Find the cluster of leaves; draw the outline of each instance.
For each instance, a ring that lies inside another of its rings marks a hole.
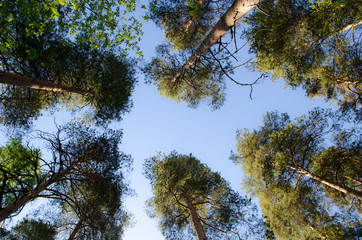
[[[244,21],[249,27],[244,33],[244,38],[251,43],[250,52],[256,55],[256,60],[252,67],[263,73],[271,73],[273,79],[282,78],[286,81],[287,85],[294,87],[301,86],[305,89],[309,97],[323,97],[327,100],[337,101],[344,110],[350,109],[360,113],[362,102],[361,74],[362,68],[360,26],[362,22],[362,8],[358,1],[345,0],[341,1],[326,1],[318,2],[286,0],[279,1],[269,0],[263,0],[260,4],[261,11],[256,11]]]
[[[125,54],[128,49],[135,49],[139,51],[137,44],[142,34],[140,21],[133,17],[126,18],[128,13],[135,11],[135,0],[125,0],[117,1],[113,0],[101,1],[55,0],[57,1],[47,0],[39,2],[34,0],[29,1],[19,0],[21,1],[4,0],[0,6],[0,20],[2,32],[1,35],[6,36],[8,30],[16,27],[19,20],[26,26],[25,31],[28,36],[40,36],[49,31],[54,32],[60,32],[72,36],[79,44],[90,43],[95,48],[114,49],[117,45],[126,44],[122,50]],[[2,38],[1,43],[9,47],[16,43],[10,38],[6,40]]]
[[[181,155],[174,152],[167,156],[160,154],[147,160],[144,166],[144,175],[150,180],[154,197],[148,200],[148,212],[151,217],[155,217],[159,219],[162,232],[167,239],[193,239],[192,235],[196,234],[194,229],[193,214],[189,204],[192,204],[196,211],[197,217],[204,227],[207,236],[211,239],[219,239],[225,237],[233,239],[238,239],[240,234],[246,237],[255,234],[254,237],[263,231],[261,223],[257,216],[255,207],[247,197],[243,197],[231,189],[228,182],[219,175],[219,173],[213,172],[205,165],[191,155]]]
[[[101,125],[111,120],[120,120],[123,113],[128,111],[131,105],[129,98],[135,83],[135,65],[133,61],[126,58],[126,52],[130,49],[134,48],[139,51],[137,43],[141,34],[140,23],[133,17],[127,19],[126,14],[135,10],[135,0],[93,2],[92,1],[74,1],[3,1],[0,6],[1,15],[0,22],[1,27],[0,36],[0,63],[1,75],[7,72],[14,73],[16,77],[29,80],[34,79],[60,86],[63,90],[55,92],[51,89],[44,88],[40,91],[28,86],[13,86],[12,80],[1,81],[1,122],[6,125],[23,126],[27,127],[31,125],[32,121],[41,115],[41,110],[48,110],[60,103],[67,105],[71,104],[77,107],[88,106],[95,110],[92,118]]]
[[[36,184],[38,179],[42,177],[42,172],[40,164],[40,159],[41,155],[39,149],[34,149],[32,150],[22,145],[21,140],[16,138],[14,139],[10,139],[6,145],[0,148],[0,169],[1,173],[0,178],[1,185],[0,200],[0,209],[9,204],[14,202],[22,196],[28,193],[28,191],[32,190]]]
[[[262,211],[266,218],[266,221],[279,239],[291,238],[304,239],[308,238],[351,239],[359,234],[354,231],[359,228],[359,221],[355,214],[361,211],[361,199],[356,197],[349,192],[342,192],[341,189],[352,189],[361,195],[361,150],[361,128],[357,125],[352,125],[351,129],[343,128],[342,123],[348,123],[350,117],[328,111],[317,109],[294,121],[290,120],[287,114],[268,113],[264,119],[264,126],[252,132],[241,131],[239,135],[238,148],[240,155],[235,162],[243,164],[243,170],[246,175],[243,186],[251,193],[259,197]],[[325,202],[335,202],[330,206],[340,206],[340,213],[332,214]],[[331,136],[331,146],[327,147],[322,143],[327,136]],[[338,197],[325,198],[325,196],[332,196],[338,191]],[[332,183],[329,187],[326,183]]]
[[[76,97],[80,98],[75,104],[79,107],[87,105],[94,109],[94,118],[96,122],[103,123],[113,119],[119,120],[124,112],[129,111],[131,104],[129,100],[135,83],[133,61],[117,56],[112,51],[92,49],[89,44],[80,45],[65,39],[61,34],[54,32],[45,32],[40,36],[28,36],[24,25],[20,23],[9,35],[17,42],[10,48],[1,49],[1,61],[5,71],[10,71],[17,74],[34,79],[40,79],[46,82],[55,83],[65,88],[62,92],[46,91],[41,91],[20,86],[2,85],[1,103],[2,119],[3,124],[26,126],[31,124],[31,120],[39,116],[41,110],[52,108],[58,103],[70,104]]]
[[[0,237],[5,240],[13,240],[26,239],[49,240],[54,240],[57,232],[55,226],[45,222],[41,220],[29,219],[24,219],[18,223],[9,231],[5,229],[1,228],[0,231]]]
[[[157,85],[160,94],[177,102],[185,102],[191,107],[197,107],[200,102],[203,101],[209,104],[214,109],[219,108],[223,103],[225,99],[225,83],[223,80],[222,66],[216,62],[213,61],[213,57],[210,53],[203,56],[202,60],[196,64],[179,79],[173,80],[174,76],[190,54],[193,53],[188,50],[180,51],[177,53],[173,53],[170,45],[159,45],[156,50],[157,55],[144,69],[145,74],[148,81]],[[223,62],[227,62],[226,58]]]

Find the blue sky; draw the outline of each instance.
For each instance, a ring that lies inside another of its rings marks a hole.
[[[273,83],[267,79],[254,87],[252,101],[249,97],[250,88],[238,86],[228,81],[226,103],[218,110],[212,111],[209,107],[201,103],[197,109],[188,108],[186,104],[178,104],[159,95],[155,86],[151,85],[145,85],[143,76],[139,73],[137,86],[132,97],[134,105],[130,113],[124,116],[124,120],[118,123],[114,123],[110,126],[117,129],[122,128],[124,133],[121,148],[123,152],[131,154],[134,159],[134,170],[129,176],[129,181],[137,196],[126,200],[126,208],[134,214],[134,226],[126,231],[124,239],[129,240],[149,239],[156,240],[163,239],[157,227],[157,222],[146,216],[144,202],[152,196],[149,183],[142,175],[142,165],[145,159],[155,155],[159,151],[167,154],[174,150],[182,154],[192,154],[206,164],[214,171],[220,172],[223,177],[230,182],[233,189],[241,191],[242,170],[240,166],[235,166],[229,159],[231,151],[236,151],[236,131],[243,128],[252,129],[256,128],[262,124],[262,119],[266,112],[271,111],[288,112],[292,118],[297,117],[318,106],[329,107],[322,99],[307,99],[303,90],[284,89],[284,84],[282,80]],[[145,60],[149,61],[154,54],[155,47],[164,41],[163,34],[151,21],[143,24],[144,36],[140,44],[145,56]],[[239,69],[234,76],[237,81],[253,82],[259,75],[244,69]],[[52,118],[46,117],[37,121],[36,128],[43,130],[49,130],[52,122]],[[57,114],[57,124],[65,120],[70,116]]]
[[[134,171],[129,177],[131,184],[137,194],[137,198],[130,198],[126,203],[129,210],[134,213],[136,224],[125,233],[124,240],[145,239],[164,239],[157,228],[157,222],[147,217],[144,207],[145,201],[152,196],[149,183],[142,175],[142,165],[145,159],[155,155],[158,150],[167,154],[174,150],[182,154],[192,154],[206,164],[214,171],[220,172],[223,177],[230,182],[233,189],[241,191],[242,170],[240,166],[235,166],[229,159],[231,151],[236,151],[236,131],[243,128],[252,129],[256,128],[262,124],[262,119],[266,112],[271,111],[287,112],[293,118],[306,113],[317,106],[330,107],[322,99],[308,99],[302,90],[297,91],[289,89],[284,89],[284,82],[281,80],[274,83],[267,79],[254,87],[252,101],[249,97],[250,88],[237,86],[229,81],[228,84],[226,102],[219,110],[212,111],[206,104],[202,104],[196,109],[188,108],[186,104],[179,104],[158,94],[156,86],[143,84],[144,78],[140,75],[138,84],[133,95],[134,106],[130,114],[126,115],[123,121],[116,125],[123,129],[124,135],[121,149],[134,157]],[[155,46],[162,43],[164,39],[161,29],[155,28],[153,22],[144,23],[144,36],[140,46],[144,52],[146,61],[150,60],[154,54]],[[244,68],[237,71],[234,76],[237,81],[253,82],[259,75]]]

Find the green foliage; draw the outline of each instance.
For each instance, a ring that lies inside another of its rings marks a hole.
[[[259,198],[262,211],[267,223],[277,238],[286,239],[319,239],[323,238],[332,239],[352,239],[358,235],[353,229],[358,229],[360,220],[357,216],[361,206],[360,200],[339,191],[337,195],[327,200],[325,196],[329,197],[337,190],[326,186],[295,169],[302,168],[317,176],[331,182],[360,191],[360,185],[355,183],[361,180],[361,138],[359,122],[355,126],[350,117],[329,111],[316,109],[292,122],[287,114],[268,113],[264,119],[264,125],[257,130],[239,132],[238,145],[238,151],[240,155],[235,162],[243,164],[243,171],[246,175],[243,185],[247,191],[255,195]],[[339,206],[340,214],[333,214],[332,206]],[[324,142],[329,136],[332,146],[326,146]],[[327,204],[332,201],[330,208]],[[350,127],[343,127],[344,124]]]
[[[92,49],[89,44],[81,45],[65,40],[60,34],[48,32],[38,37],[26,35],[23,27],[18,27],[16,33],[19,39],[13,48],[4,48],[2,52],[3,59],[1,60],[6,68],[24,76],[58,84],[71,89],[68,91],[58,92],[29,89],[18,86],[2,86],[1,99],[2,123],[8,125],[29,126],[32,120],[40,116],[40,111],[51,108],[58,103],[80,107],[87,105],[94,109],[93,117],[97,123],[105,123],[113,119],[120,120],[122,115],[130,109],[131,105],[129,99],[135,83],[134,72],[134,62],[123,57],[118,57],[111,52],[103,49]],[[32,59],[27,51],[32,48],[37,54],[36,59]],[[76,102],[70,102],[78,97],[71,90],[80,94],[80,100]]]
[[[191,49],[199,45],[203,39],[214,25],[218,19],[228,8],[233,2],[229,0],[218,1],[202,0],[151,0],[149,8],[149,16],[158,26],[164,28],[165,36],[170,42],[175,49],[180,50]]]
[[[360,26],[356,26],[352,30],[344,28],[352,24],[360,25],[362,18],[362,8],[358,1],[316,1],[310,2],[306,0],[301,1],[287,0],[278,1],[270,0],[262,0],[259,7],[264,12],[256,11],[244,21],[250,26],[245,32],[244,38],[251,42],[250,51],[257,56],[253,68],[263,73],[271,73],[274,79],[282,78],[292,87],[301,86],[305,89],[309,97],[323,97],[327,100],[333,100],[338,102],[342,108],[360,112],[362,102],[361,97],[361,40],[358,36],[360,32]]]
[[[126,18],[127,13],[135,11],[135,0],[126,0],[118,1],[114,0],[94,1],[84,1],[74,0],[70,1],[62,0],[53,1],[47,0],[40,2],[32,0],[30,1],[18,0],[20,1],[5,0],[0,4],[1,26],[1,43],[9,47],[16,43],[16,39],[8,38],[4,38],[9,30],[14,28],[20,19],[25,26],[25,31],[28,36],[40,36],[50,29],[51,32],[58,31],[69,35],[76,39],[78,43],[84,44],[89,41],[94,48],[114,48],[122,43],[126,46],[122,50],[125,54],[129,48],[139,50],[137,43],[141,34],[141,25],[139,21],[133,17]]]
[[[225,237],[233,239],[237,239],[239,233],[243,230],[243,236],[256,235],[263,231],[256,215],[256,209],[247,197],[242,197],[231,189],[228,183],[217,173],[213,172],[205,165],[191,155],[181,155],[174,152],[167,156],[160,154],[147,160],[144,165],[144,175],[150,180],[154,197],[148,200],[148,212],[151,217],[157,217],[160,221],[160,225],[163,235],[168,239],[194,239],[195,234],[191,218],[191,214],[187,204],[187,199],[191,199],[192,203],[196,209],[198,217],[204,226],[207,236],[211,239],[219,239]]]
[[[69,171],[65,177],[53,185],[50,194],[55,196],[55,203],[58,203],[62,210],[60,226],[72,226],[71,232],[79,222],[80,226],[75,235],[78,239],[120,239],[125,229],[129,225],[130,215],[124,208],[123,204],[124,198],[131,194],[129,187],[125,180],[124,174],[129,170],[132,160],[130,156],[119,151],[119,145],[121,138],[121,131],[116,131],[108,130],[101,134],[91,129],[79,126],[72,126],[64,130],[69,140],[65,142],[52,142],[53,152],[65,161],[71,163],[75,160],[81,160],[80,166]],[[62,235],[69,237],[70,233],[62,228],[58,228]],[[57,151],[59,148],[66,152],[68,157]]]
[[[12,202],[16,201],[20,197],[30,191],[35,186],[37,178],[41,177],[42,173],[40,166],[40,159],[41,155],[39,149],[31,149],[21,144],[21,139],[14,139],[10,139],[4,147],[0,147],[0,183],[1,181],[0,190],[0,208],[7,205]]]
[[[191,53],[187,50],[178,52],[177,54],[172,54],[170,45],[161,45],[156,48],[157,57],[153,58],[150,64],[145,67],[144,71],[149,82],[157,85],[160,94],[177,102],[185,102],[191,107],[197,107],[200,102],[204,101],[214,109],[219,108],[223,103],[225,99],[225,83],[222,77],[223,75],[219,65],[212,60],[210,54],[206,54],[201,62],[198,63],[190,69],[179,79],[173,82],[172,80],[176,73]]]
[[[135,0],[113,1],[42,1],[40,5],[39,1],[3,1],[0,6],[0,25],[0,70],[56,84],[69,89],[65,92],[40,91],[21,87],[1,84],[0,94],[2,115],[0,120],[4,125],[29,127],[32,121],[41,115],[40,111],[49,109],[60,103],[67,106],[71,103],[77,107],[89,106],[95,110],[92,114],[97,123],[102,124],[114,119],[120,120],[123,113],[128,111],[131,105],[129,99],[135,80],[134,75],[135,63],[125,58],[127,51],[135,48],[139,53],[139,48],[136,44],[141,33],[140,24],[135,18],[126,18],[126,14],[135,10]],[[83,95],[78,102],[73,101],[78,97],[70,92]]]
[[[18,223],[15,227],[12,228],[12,232],[16,238],[16,239],[21,240],[31,239],[42,240],[54,240],[57,232],[56,231],[55,226],[53,226],[48,223],[46,223],[41,220],[27,219],[23,219],[22,221]]]
[[[21,179],[22,175],[10,175],[7,182],[2,180],[1,193],[3,199],[8,190],[10,194],[16,194],[16,198],[9,199],[0,210],[0,217],[4,219],[11,216],[6,208],[10,203],[17,207],[11,210],[10,214],[16,213],[27,203],[40,197],[56,199],[66,205],[71,203],[78,208],[76,214],[86,213],[87,219],[95,229],[101,228],[100,232],[108,231],[117,236],[121,235],[129,220],[129,215],[122,207],[122,199],[129,194],[130,190],[124,180],[124,174],[130,167],[132,160],[129,156],[119,152],[118,146],[122,135],[121,131],[108,130],[101,134],[91,128],[77,124],[68,124],[53,134],[40,132],[39,137],[45,141],[51,152],[49,159],[38,158],[35,166],[34,160],[30,163],[25,162],[25,166],[31,169],[24,175],[30,178],[32,185],[27,186]],[[2,155],[7,156],[17,156],[22,152],[28,153],[29,150],[24,150],[21,146],[12,151],[12,155],[2,149]],[[18,168],[22,166],[12,158],[11,163],[18,164],[13,168]],[[23,199],[31,195],[30,201],[15,201],[19,199]],[[37,166],[41,166],[42,174],[37,173]],[[34,150],[30,156],[34,156],[38,152]],[[33,160],[27,157],[27,161]]]
[[[112,141],[107,147],[103,147],[104,155],[109,154],[109,157],[96,164],[90,164],[69,175],[72,180],[68,181],[64,181],[58,184],[57,190],[66,196],[66,200],[61,199],[56,201],[61,206],[62,212],[60,225],[72,225],[71,233],[75,228],[78,224],[80,227],[74,235],[79,239],[120,239],[124,231],[129,224],[130,220],[130,214],[124,209],[123,204],[124,198],[130,194],[131,192],[121,173],[125,171],[125,163],[132,161],[129,156],[122,154],[114,154],[112,148],[117,146],[112,146],[115,142]],[[64,231],[61,235],[69,236],[69,231]]]

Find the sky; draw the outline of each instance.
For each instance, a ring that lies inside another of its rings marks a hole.
[[[175,102],[160,95],[154,85],[144,85],[144,76],[138,73],[138,83],[132,96],[134,106],[129,113],[125,115],[123,121],[116,123],[112,123],[110,127],[117,129],[123,129],[123,140],[120,146],[121,151],[131,155],[134,160],[133,171],[128,175],[128,179],[137,196],[128,198],[125,204],[127,209],[134,215],[133,226],[126,231],[123,240],[135,240],[146,239],[159,240],[163,238],[157,226],[157,220],[149,218],[145,211],[145,201],[152,196],[149,182],[142,174],[142,166],[145,160],[161,152],[168,154],[174,149],[181,154],[192,154],[202,162],[208,165],[212,170],[220,173],[226,180],[230,182],[233,189],[245,194],[241,188],[242,173],[241,166],[237,166],[229,159],[231,151],[236,151],[236,130],[245,128],[251,130],[257,128],[262,125],[263,116],[269,111],[287,112],[293,118],[301,116],[317,106],[324,107],[330,107],[329,103],[325,103],[322,99],[308,99],[303,90],[285,89],[283,80],[279,80],[274,83],[266,79],[253,88],[253,99],[249,99],[250,88],[236,85],[228,81],[225,104],[218,110],[213,111],[205,104],[201,104],[197,109],[191,109],[185,104]],[[151,21],[143,25],[144,34],[140,46],[145,56],[144,60],[149,61],[155,53],[155,47],[164,41],[162,30],[157,28]],[[253,82],[260,75],[245,69],[239,69],[234,76],[235,80],[242,82]],[[42,130],[47,130],[53,121],[51,117],[45,117],[38,120],[35,128]],[[58,113],[56,119],[57,123],[68,120],[65,113]]]
[[[249,99],[250,88],[239,86],[228,81],[226,103],[218,110],[212,111],[210,107],[201,103],[197,109],[191,109],[184,103],[179,104],[160,95],[155,85],[144,85],[144,77],[140,74],[139,81],[132,98],[134,105],[131,111],[118,126],[122,128],[124,135],[121,147],[122,151],[131,154],[134,159],[134,170],[130,176],[131,186],[137,192],[137,197],[128,199],[126,206],[134,215],[136,224],[125,232],[124,240],[147,239],[159,240],[164,239],[159,231],[156,219],[150,219],[145,212],[145,201],[152,196],[149,182],[142,174],[142,166],[145,160],[161,152],[168,154],[174,149],[181,154],[192,154],[202,162],[208,165],[212,170],[220,173],[226,180],[230,182],[233,189],[245,194],[241,189],[242,172],[241,166],[237,166],[229,159],[231,151],[236,152],[236,130],[246,128],[251,130],[262,125],[263,116],[269,111],[287,112],[293,118],[301,116],[316,107],[330,107],[329,103],[325,103],[322,99],[308,99],[302,90],[284,89],[284,82],[280,80],[274,83],[267,79],[253,88],[253,99]],[[155,47],[164,41],[162,30],[155,27],[154,22],[144,23],[144,36],[140,44],[145,56],[145,61],[150,61],[155,54]],[[244,68],[239,70],[234,74],[235,80],[242,82],[253,82],[259,77],[258,73],[252,72]]]

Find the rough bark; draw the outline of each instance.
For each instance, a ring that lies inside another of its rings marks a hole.
[[[235,1],[225,14],[221,18],[216,24],[200,45],[182,67],[178,71],[174,77],[170,82],[176,82],[185,71],[195,64],[197,60],[207,52],[213,45],[217,43],[220,38],[224,35],[238,22],[251,10],[259,3],[259,0],[235,0]]]
[[[5,207],[0,210],[0,222],[5,220],[7,218],[12,214],[16,212],[23,207],[29,202],[33,200],[43,191],[47,189],[50,185],[59,180],[75,167],[77,165],[81,163],[83,161],[77,161],[72,164],[68,167],[62,171],[55,174],[54,175],[44,182],[40,184],[26,195],[20,198],[14,202]]]
[[[321,177],[319,177],[301,167],[297,166],[289,166],[289,168],[302,174],[306,175],[311,178],[320,182],[325,185],[351,196],[355,197],[361,200],[362,200],[362,192],[356,190],[348,187],[343,186],[340,184],[326,179]]]
[[[192,221],[194,226],[199,240],[207,240],[206,234],[202,224],[198,216],[196,209],[192,203],[192,202],[188,194],[184,194],[184,199],[186,203],[188,208],[191,215]]]
[[[42,90],[58,92],[64,92],[75,93],[83,95],[88,95],[90,91],[74,88],[73,88],[50,82],[27,77],[17,74],[8,72],[0,71],[0,83],[5,84],[25,87],[38,90]]]

